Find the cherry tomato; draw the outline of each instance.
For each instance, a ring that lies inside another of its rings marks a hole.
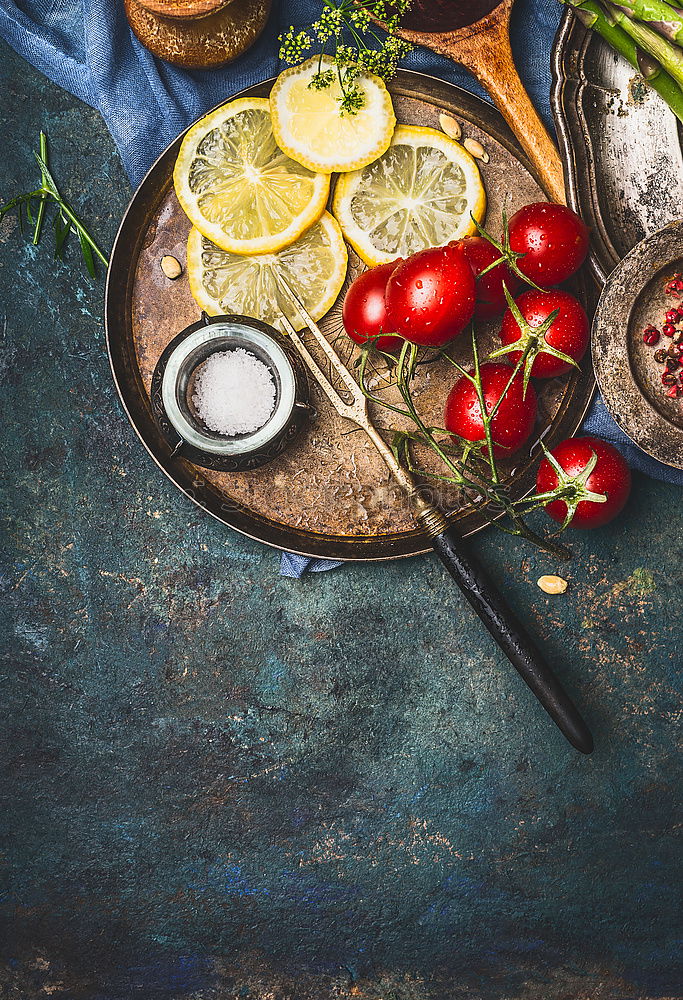
[[[521,272],[542,288],[548,288],[566,280],[577,271],[585,259],[589,248],[589,230],[576,213],[562,205],[550,203],[535,203],[524,207],[512,216],[508,224],[510,247],[514,252],[526,254],[516,260]]]
[[[471,267],[462,249],[448,246],[420,251],[397,266],[388,280],[385,297],[390,324],[401,337],[415,344],[436,347],[441,346],[459,335],[472,318],[475,305],[475,282]]]
[[[522,374],[518,373],[506,393],[491,423],[491,431],[495,455],[499,457],[516,451],[529,437],[534,427],[537,410],[537,399],[533,386],[529,384],[524,395]],[[460,437],[470,441],[484,440],[485,434],[481,409],[476,388],[467,378],[461,376],[452,388],[447,400],[444,414],[445,428]],[[488,362],[481,365],[480,373],[485,405],[488,413],[492,411],[505,391],[513,372],[513,367],[500,363]]]
[[[515,302],[530,330],[521,329],[511,310],[507,311],[503,317],[500,335],[503,346],[519,343],[520,350],[511,351],[506,357],[514,364],[518,362],[524,349],[530,344],[529,358],[533,357],[530,373],[534,377],[548,378],[562,375],[572,370],[572,365],[543,349],[546,345],[559,351],[578,362],[582,359],[588,347],[590,331],[588,317],[578,300],[567,292],[558,289],[542,292],[531,289],[522,294]],[[533,331],[541,327],[556,309],[560,313],[542,336],[537,340]]]
[[[486,238],[471,235],[449,245],[462,248],[472,268],[476,281],[476,302],[474,318],[480,320],[488,320],[503,313],[507,305],[503,284],[507,286],[509,293],[514,297],[522,282],[505,263],[501,263],[482,277],[479,273],[500,258],[501,254]]]
[[[607,524],[621,512],[628,498],[631,487],[631,476],[629,466],[619,451],[607,442],[593,436],[586,436],[564,440],[550,452],[568,476],[573,477],[580,475],[586,468],[594,453],[597,457],[597,464],[586,480],[586,488],[593,493],[607,495],[607,501],[602,503],[589,500],[580,500],[570,524],[576,528],[594,528]],[[540,464],[537,476],[537,493],[545,493],[556,488],[558,484],[558,474],[545,457]],[[567,503],[563,500],[556,500],[546,506],[545,511],[556,521],[562,524],[567,514]]]
[[[390,334],[385,303],[385,290],[388,279],[399,262],[384,263],[362,273],[353,281],[345,296],[342,311],[343,322],[347,334],[355,343],[362,345],[372,338],[378,338],[374,343],[380,350],[391,351],[399,349],[402,343],[401,338]]]

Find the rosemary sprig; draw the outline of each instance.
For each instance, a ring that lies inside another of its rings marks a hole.
[[[468,379],[476,388],[485,435],[479,442],[460,439],[445,430],[427,425],[421,416],[413,398],[412,384],[419,361],[419,347],[405,342],[397,357],[380,351],[389,363],[395,366],[393,383],[398,389],[403,406],[391,403],[369,389],[366,382],[366,373],[372,342],[364,346],[359,363],[359,382],[366,397],[378,405],[409,419],[415,430],[393,432],[392,449],[396,457],[412,472],[424,478],[451,484],[489,504],[499,528],[509,534],[521,537],[559,558],[569,558],[568,549],[555,540],[559,532],[541,533],[533,529],[525,519],[529,513],[556,500],[565,500],[574,510],[579,498],[585,498],[580,487],[563,477],[554,491],[512,501],[509,481],[505,481],[498,466],[492,433],[492,423],[506,394],[526,365],[531,346],[527,345],[515,366],[510,368],[510,378],[498,402],[490,410],[486,405],[480,371],[481,365],[475,332],[472,327],[473,369],[469,370],[463,367],[444,350],[440,353],[457,371],[461,377]],[[416,444],[427,446],[436,454],[445,468],[442,474],[420,468],[410,449]],[[569,515],[560,531],[564,530],[571,519]]]
[[[32,244],[37,246],[42,236],[47,205],[50,201],[54,203],[57,209],[53,218],[53,224],[55,232],[55,258],[61,259],[67,238],[72,233],[78,237],[81,251],[87,270],[92,277],[96,277],[95,256],[99,259],[104,266],[108,268],[108,260],[90,233],[61,194],[49,167],[47,137],[41,130],[39,141],[39,152],[33,152],[41,173],[39,188],[17,196],[0,206],[0,222],[11,211],[16,209],[20,228],[23,234],[24,228],[24,212],[33,230]]]
[[[341,93],[340,114],[354,115],[364,106],[365,94],[356,82],[363,72],[372,73],[387,81],[394,75],[399,61],[413,49],[409,43],[393,35],[412,0],[324,0],[320,17],[312,23],[309,30],[298,31],[292,26],[280,37],[280,58],[291,64],[298,64],[314,49],[318,49],[318,69],[309,86],[315,89],[325,89],[338,81]],[[388,34],[384,36],[379,35],[374,24],[381,21]]]

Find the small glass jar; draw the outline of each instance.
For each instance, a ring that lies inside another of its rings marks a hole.
[[[179,333],[167,346],[158,361],[152,378],[151,399],[155,419],[174,456],[180,456],[201,467],[227,471],[244,471],[263,465],[280,455],[299,433],[310,414],[308,383],[304,366],[295,350],[285,337],[267,324],[249,317],[234,315],[210,317],[202,313],[202,319]],[[264,425],[252,432],[227,435],[209,429],[203,422],[192,401],[196,372],[212,354],[240,348],[250,352],[268,368],[275,386],[275,401],[273,411]]]

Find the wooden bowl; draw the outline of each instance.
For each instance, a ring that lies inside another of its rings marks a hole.
[[[212,12],[186,17],[161,15],[150,10],[152,6],[171,8],[178,5],[171,0],[165,4],[160,0],[124,0],[125,11],[132,29],[139,40],[153,55],[168,62],[190,69],[214,68],[226,64],[244,53],[256,40],[265,26],[271,8],[271,0],[230,0],[222,3]],[[218,0],[193,0],[185,7],[216,6]]]

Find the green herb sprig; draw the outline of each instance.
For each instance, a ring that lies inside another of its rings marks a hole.
[[[280,58],[291,64],[297,64],[318,48],[318,69],[309,86],[315,89],[327,89],[337,80],[341,91],[340,114],[354,115],[364,106],[365,95],[356,82],[363,72],[372,73],[387,81],[395,74],[398,62],[413,49],[409,43],[393,35],[412,0],[396,0],[390,4],[382,0],[324,0],[324,5],[319,18],[307,30],[297,31],[292,25],[281,37]],[[376,29],[376,21],[382,22],[388,34],[384,38]]]
[[[497,461],[492,432],[492,423],[505,396],[525,366],[534,345],[527,345],[515,366],[510,368],[510,378],[496,405],[489,409],[486,403],[480,372],[481,365],[475,329],[471,327],[473,367],[468,370],[456,362],[444,347],[437,353],[476,388],[485,436],[479,442],[462,439],[443,428],[426,425],[415,402],[412,387],[417,368],[422,362],[422,349],[406,341],[397,355],[380,350],[369,340],[364,346],[358,361],[359,383],[366,397],[382,408],[407,418],[415,429],[390,431],[393,455],[408,470],[424,479],[450,484],[462,490],[467,499],[476,506],[486,504],[497,527],[509,534],[521,537],[559,558],[568,559],[571,552],[556,539],[570,524],[578,506],[583,500],[602,504],[608,497],[588,490],[587,480],[598,462],[595,452],[583,472],[576,476],[565,473],[541,440],[540,445],[543,454],[556,472],[558,485],[552,490],[514,500],[511,495],[512,481],[504,476]],[[564,522],[553,532],[537,531],[528,523],[528,516],[538,509],[563,500],[567,509]],[[426,446],[438,456],[444,469],[438,473],[428,471],[419,465],[413,452],[416,445]],[[376,371],[373,355],[382,357],[389,366],[391,377],[384,379],[380,389],[369,388],[378,380],[368,378],[369,372]],[[403,405],[396,405],[378,393],[393,385],[398,389]]]
[[[39,152],[33,152],[41,173],[40,186],[33,190],[17,196],[0,206],[0,223],[10,211],[16,210],[21,232],[24,232],[24,215],[33,229],[32,243],[37,246],[42,236],[47,206],[50,202],[55,204],[57,209],[52,220],[55,233],[55,258],[61,259],[67,239],[72,232],[78,237],[80,248],[87,270],[92,277],[96,276],[95,257],[107,268],[109,262],[90,233],[61,194],[49,167],[47,137],[41,130],[39,140]]]
[[[391,446],[395,456],[409,471],[425,479],[434,480],[460,488],[474,504],[487,503],[498,527],[507,533],[521,537],[559,558],[566,559],[570,554],[567,548],[556,540],[556,536],[567,526],[579,500],[586,498],[580,484],[576,485],[565,476],[560,480],[556,489],[545,494],[513,501],[510,494],[511,482],[506,480],[498,465],[492,435],[492,423],[505,396],[525,364],[525,353],[510,371],[510,379],[497,404],[491,410],[486,406],[480,372],[480,361],[475,332],[472,326],[473,370],[467,370],[457,363],[444,349],[439,354],[456,369],[459,375],[469,380],[477,390],[485,437],[475,442],[458,438],[444,428],[428,426],[423,420],[415,403],[412,386],[420,356],[420,347],[406,342],[397,356],[384,352],[379,352],[394,370],[393,384],[398,388],[403,406],[396,406],[370,389],[366,375],[372,348],[371,342],[364,346],[359,365],[359,383],[366,397],[380,406],[410,419],[416,430],[393,432]],[[557,531],[550,533],[536,531],[525,519],[530,512],[557,500],[564,500],[573,508],[564,525]],[[415,444],[426,446],[437,455],[444,467],[443,473],[430,472],[419,466],[413,454]],[[590,494],[590,499],[601,502],[597,494]]]

